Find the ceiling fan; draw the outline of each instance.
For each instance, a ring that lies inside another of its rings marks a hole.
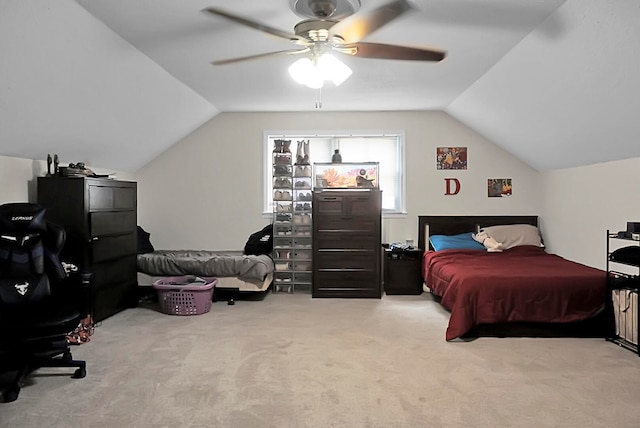
[[[214,61],[212,65],[221,65],[262,58],[284,55],[297,55],[309,53],[314,58],[319,58],[321,54],[329,51],[364,58],[439,62],[445,58],[446,52],[435,49],[362,42],[361,40],[408,11],[415,9],[407,0],[394,0],[365,13],[353,13],[360,5],[360,0],[290,0],[292,9],[300,15],[308,18],[295,25],[293,33],[275,28],[257,21],[236,15],[214,7],[207,7],[201,12],[222,17],[238,23],[290,41],[298,48]]]

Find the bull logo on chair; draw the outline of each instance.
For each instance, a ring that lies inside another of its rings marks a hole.
[[[27,292],[28,291],[29,283],[27,282],[20,284],[15,284],[14,286],[20,295],[24,296]]]

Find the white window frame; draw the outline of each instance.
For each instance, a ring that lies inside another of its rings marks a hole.
[[[272,199],[273,191],[269,184],[272,180],[272,147],[269,143],[271,138],[280,138],[292,141],[291,148],[292,156],[295,162],[297,140],[313,138],[338,138],[353,137],[357,138],[376,137],[397,138],[398,144],[398,160],[399,164],[398,171],[401,176],[398,180],[398,189],[396,189],[396,207],[392,209],[382,209],[382,215],[386,218],[406,218],[406,163],[405,159],[406,147],[405,135],[403,131],[298,131],[267,130],[263,132],[263,217],[268,218],[272,216]],[[313,150],[310,157],[313,164]],[[368,159],[362,161],[375,161]]]

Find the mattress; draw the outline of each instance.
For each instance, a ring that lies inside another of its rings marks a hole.
[[[157,250],[151,253],[137,254],[137,271],[152,276],[171,276],[194,275],[220,278],[229,277],[234,277],[244,281],[263,283],[274,270],[274,263],[269,255],[245,255],[240,251],[169,250]]]
[[[446,334],[447,341],[462,336],[476,325],[506,322],[547,322],[564,323],[587,320],[603,310],[606,298],[606,275],[603,271],[564,259],[556,255],[546,253],[544,249],[532,246],[521,246],[499,253],[471,250],[425,251],[423,262],[423,276],[426,286],[442,299],[441,304],[452,312]]]

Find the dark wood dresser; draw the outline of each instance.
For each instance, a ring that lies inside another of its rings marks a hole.
[[[382,298],[381,265],[381,192],[377,189],[355,190],[327,190],[315,191],[313,195],[313,268],[312,297],[320,297]]]
[[[67,236],[66,243],[61,254],[63,261],[75,264],[81,273],[91,274],[91,306],[95,321],[100,321],[122,310],[137,305],[137,271],[136,264],[137,242],[137,183],[100,178],[70,177],[39,177],[38,182],[38,203],[47,209],[47,219],[57,223],[65,228]]]

